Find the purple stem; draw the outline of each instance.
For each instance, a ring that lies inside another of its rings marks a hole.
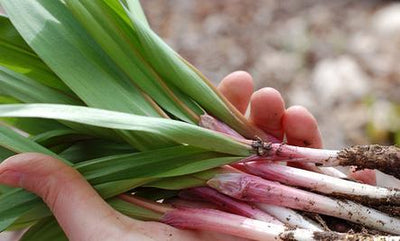
[[[232,199],[231,197],[224,195],[213,189],[208,187],[197,187],[194,188],[183,190],[179,193],[180,197],[185,199],[206,200],[216,205],[221,209],[228,212],[251,218],[262,221],[269,222],[282,225],[283,223],[278,220],[267,213],[259,209],[244,202]]]
[[[246,141],[246,139],[234,130],[224,123],[207,114],[205,114],[200,116],[199,126],[225,134],[235,138],[239,140]],[[327,167],[326,169],[321,169],[317,167],[312,163],[299,163],[299,165],[303,165],[304,169],[310,170],[328,175],[330,175],[344,178],[347,176],[342,173],[336,169]],[[280,143],[281,141],[275,137],[267,134],[270,142],[275,143]],[[247,161],[254,158],[255,157],[250,157]]]
[[[297,240],[301,241],[341,240],[399,240],[400,237],[380,236],[375,236],[363,234],[348,234],[333,232],[323,232],[297,228],[288,230],[284,225],[274,224],[252,219],[237,215],[210,209],[185,208],[177,209],[166,207],[162,204],[141,199],[132,196],[120,195],[127,201],[134,204],[163,214],[159,221],[163,222],[178,228],[187,229],[210,231],[241,237],[247,239],[264,241],[275,240],[289,240],[293,241]]]
[[[313,172],[269,162],[251,162],[249,163],[244,163],[242,170],[257,176],[293,186],[303,187],[323,193],[334,195],[339,195],[351,199],[377,206],[382,205],[400,205],[400,190],[391,189],[353,182]]]
[[[291,187],[286,186],[279,183],[265,180],[259,177],[245,174],[234,173],[232,174],[220,174],[209,180],[208,185],[229,196],[248,202],[258,202],[288,207],[290,208],[323,214],[340,218],[364,225],[371,228],[394,234],[400,234],[400,220],[378,211],[347,200],[343,201],[338,199],[331,198]]]

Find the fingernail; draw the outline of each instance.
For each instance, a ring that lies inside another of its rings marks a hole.
[[[22,174],[19,172],[11,170],[6,170],[0,173],[0,183],[3,184],[12,186],[16,187],[20,186],[20,182]]]

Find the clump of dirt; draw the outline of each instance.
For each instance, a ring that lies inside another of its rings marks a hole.
[[[340,165],[347,166],[356,166],[358,170],[367,168],[370,169],[377,169],[383,172],[396,177],[400,179],[400,148],[393,146],[369,145],[361,145],[347,148],[343,150],[338,153],[338,158],[340,161]]]
[[[314,232],[314,237],[313,235],[314,240],[321,241],[336,241],[340,240],[353,241],[358,241],[362,240],[365,241],[369,241],[378,240],[373,235],[367,234],[358,234],[360,233],[354,234],[344,234],[332,232]]]
[[[388,214],[392,216],[396,216],[400,217],[400,208],[399,206],[385,205],[380,205],[382,206],[377,206],[376,209],[377,209]]]
[[[400,195],[395,194],[391,195],[386,196],[388,197],[382,198],[370,198],[372,197],[354,195],[339,193],[335,193],[335,192],[330,195],[331,196],[338,199],[347,200],[351,200],[371,207],[375,207],[379,209],[379,207],[383,206],[387,207],[384,209],[388,211],[397,206],[392,206],[395,205],[400,205]],[[392,213],[390,210],[389,214]]]

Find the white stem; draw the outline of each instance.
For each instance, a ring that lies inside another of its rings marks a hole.
[[[373,204],[374,200],[378,205],[382,203],[385,204],[391,204],[400,205],[400,190],[390,189],[350,181],[300,169],[268,162],[253,162],[243,164],[245,170],[252,174],[271,180],[277,181],[283,183],[293,186],[303,187],[323,193],[332,194],[349,195],[349,198],[357,196],[358,197],[363,197],[370,198],[373,200],[364,200],[369,203]]]
[[[311,220],[304,217],[295,211],[291,209],[284,207],[273,205],[262,203],[255,203],[255,206],[260,209],[270,214],[280,221],[292,227],[308,229],[314,231],[323,231],[323,228],[317,223]]]
[[[245,201],[252,202],[259,202],[287,207],[295,209],[323,214],[340,218],[364,225],[371,228],[394,234],[400,234],[400,220],[378,211],[347,200],[340,200],[286,186],[276,182],[268,181],[256,176],[236,173],[224,174],[217,175],[208,181],[208,185],[218,190],[223,193],[235,198]]]
[[[333,167],[320,167],[320,171],[321,170],[323,174],[334,177],[339,178],[344,178],[342,179],[349,178],[348,176],[339,170]]]
[[[162,217],[160,221],[178,228],[213,231],[227,234],[249,239],[253,240],[266,241],[286,240],[297,241],[314,241],[346,240],[379,240],[383,241],[388,240],[399,240],[400,237],[380,236],[375,236],[363,234],[352,234],[332,232],[323,232],[306,229],[297,228],[292,230],[287,230],[287,227],[283,225],[269,223],[215,210],[203,209],[178,209],[169,211]]]

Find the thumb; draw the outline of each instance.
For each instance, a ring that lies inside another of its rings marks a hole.
[[[91,240],[90,236],[101,234],[108,235],[104,232],[112,232],[115,225],[109,225],[118,221],[122,215],[110,207],[78,172],[57,159],[46,155],[34,153],[25,153],[12,156],[0,164],[0,183],[16,187],[21,187],[40,196],[49,207],[54,214],[60,225],[70,240]]]

